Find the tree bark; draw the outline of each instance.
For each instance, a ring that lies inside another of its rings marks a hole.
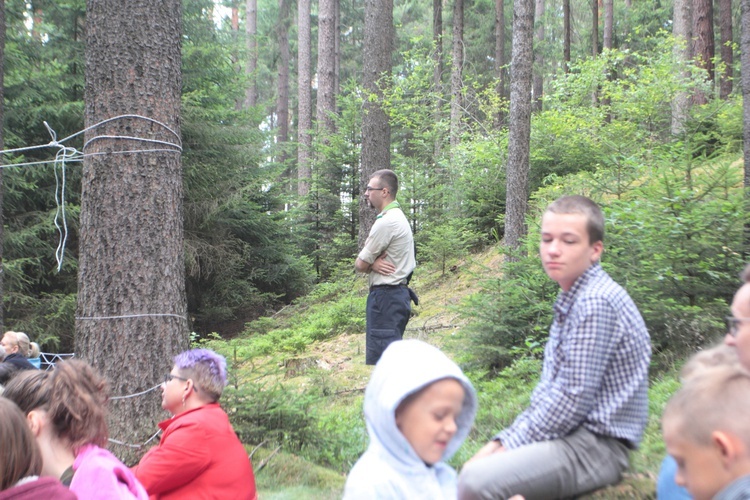
[[[317,66],[318,80],[316,119],[320,136],[325,139],[333,132],[335,123],[333,116],[336,104],[335,87],[335,4],[336,0],[319,0],[318,37],[318,62]]]
[[[311,25],[310,21],[311,9],[310,0],[298,0],[298,143],[298,195],[303,196],[309,194],[311,174],[312,144],[312,96],[311,85],[312,81],[311,60]]]
[[[533,0],[514,0],[514,14],[512,47],[510,113],[508,163],[506,169],[506,210],[504,243],[508,249],[518,249],[526,231],[525,219],[528,197],[528,176],[530,164],[530,141],[531,87],[533,52],[532,47],[534,18],[533,17]]]
[[[675,58],[685,65],[692,57],[691,46],[691,20],[692,16],[691,9],[690,0],[674,0],[674,6],[673,35],[677,43],[674,49]],[[691,97],[687,92],[679,91],[673,98],[671,105],[672,116],[671,117],[671,133],[674,135],[681,135],[685,130],[685,125],[689,115],[691,103]],[[686,68],[681,74],[681,80],[686,81],[691,77]]]
[[[713,60],[715,53],[713,18],[713,4],[712,0],[693,0],[692,25],[692,36],[693,44],[692,53],[697,66],[706,70],[708,79],[712,82],[714,81],[714,67]],[[693,103],[698,105],[707,103],[708,98],[703,91],[697,90],[693,96]]]
[[[0,331],[4,331],[4,312],[3,299],[5,294],[4,283],[4,271],[3,250],[4,235],[3,194],[4,190],[3,181],[3,170],[5,169],[0,168]],[[3,123],[4,109],[4,58],[6,33],[5,10],[5,0],[0,0],[0,123]],[[0,127],[0,150],[4,149],[4,142],[3,127]],[[4,164],[4,158],[0,158],[0,165]]]
[[[246,43],[248,55],[248,63],[246,69],[246,73],[248,80],[248,85],[246,89],[245,104],[247,108],[255,106],[257,98],[257,85],[256,76],[258,60],[257,39],[257,0],[246,0]]]
[[[733,84],[733,52],[732,48],[733,36],[732,13],[732,0],[718,0],[720,20],[720,37],[721,43],[720,52],[723,69],[720,79],[719,92],[721,99],[727,99],[732,92]]]
[[[433,91],[436,96],[443,96],[443,90],[442,80],[443,70],[443,9],[442,0],[433,0],[433,41],[434,49],[433,62],[434,66],[433,73]],[[436,134],[434,139],[433,148],[433,161],[437,166],[442,150],[442,138],[440,134]],[[434,109],[433,115],[435,123],[439,123],[442,118],[442,108],[441,99],[436,99],[433,105]]]
[[[442,9],[442,0],[433,0],[433,30],[434,60],[433,83],[436,92],[439,92],[442,84],[442,75],[443,67],[442,63],[443,49],[443,32]]]
[[[613,48],[614,4],[614,0],[604,0],[603,4],[604,8],[603,44],[603,48],[611,50]]]
[[[599,0],[591,0],[592,10],[592,50],[592,54],[595,58],[598,54],[599,34]]]
[[[545,4],[544,0],[535,0],[535,5],[534,20],[535,24],[534,41],[534,66],[532,92],[533,98],[533,109],[541,112],[543,105],[542,99],[543,95],[544,69],[544,61],[543,48],[545,37],[544,17],[545,9]]]
[[[741,0],[741,44],[740,48],[741,66],[741,84],[743,100],[743,139],[744,161],[744,171],[743,184],[745,196],[745,211],[750,205],[750,0]],[[746,259],[750,251],[750,223],[746,222],[744,226],[744,243],[743,254]]]
[[[571,52],[571,39],[570,16],[570,0],[563,0],[563,14],[564,46],[563,50],[564,62],[564,72],[568,74],[570,70]]]
[[[89,127],[117,115],[136,114],[156,120],[165,126],[142,119],[119,118],[87,132],[81,194],[80,244],[75,354],[91,364],[109,380],[112,395],[130,395],[158,385],[172,365],[172,357],[188,347],[182,223],[182,171],[179,147],[125,139],[115,140],[110,136],[128,136],[179,144],[180,124],[181,56],[180,48],[182,9],[180,0],[87,0],[85,124]],[[110,437],[129,443],[142,443],[156,431],[156,423],[165,417],[157,394],[112,402],[110,418]],[[113,449],[128,464],[140,453],[128,448]]]
[[[290,0],[279,0],[279,9],[277,31],[277,39],[279,47],[279,53],[277,91],[277,103],[276,107],[278,132],[277,133],[277,145],[282,145],[282,153],[280,159],[283,164],[286,155],[283,151],[283,144],[289,141],[289,72],[290,54],[288,34],[289,28],[289,18]]]
[[[374,95],[375,99],[365,98],[362,128],[362,169],[357,196],[363,192],[371,174],[380,169],[390,168],[390,126],[388,117],[382,108],[381,103],[383,97],[382,86],[387,84],[392,70],[393,31],[393,0],[365,0],[365,23],[363,64],[364,76],[364,88],[368,95]],[[362,248],[377,214],[366,203],[363,197],[359,196],[359,219],[358,248]]]
[[[455,148],[460,144],[461,124],[463,112],[462,111],[462,77],[464,48],[463,43],[463,35],[464,9],[463,0],[454,0],[453,17],[452,63],[451,78],[451,105],[450,128],[450,135],[451,157]]]
[[[504,0],[495,0],[495,73],[498,80],[497,87],[497,93],[502,98],[506,97],[506,88],[505,33]],[[504,118],[504,113],[500,110],[496,119],[496,126],[500,126]]]

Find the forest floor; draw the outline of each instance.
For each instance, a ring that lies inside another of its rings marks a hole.
[[[420,296],[420,306],[416,307],[405,334],[405,338],[419,338],[439,347],[455,360],[465,356],[467,340],[462,330],[466,323],[458,311],[458,306],[464,298],[478,290],[480,278],[499,273],[501,258],[497,250],[493,249],[458,264],[445,273],[421,268],[411,285]],[[364,364],[365,339],[364,332],[342,334],[328,340],[311,344],[305,352],[280,361],[278,357],[268,358],[267,362],[284,366],[285,374],[283,383],[304,391],[313,386],[331,396],[330,406],[331,418],[336,419],[337,411],[342,418],[355,414],[360,421],[363,396],[372,368]],[[265,500],[341,498],[345,474],[321,467],[282,451],[272,455],[273,450],[259,450],[253,461],[256,469],[263,465],[256,475],[260,497]],[[664,403],[674,388],[674,375],[666,374],[667,386],[660,386],[660,381],[652,381],[652,414],[644,443],[640,450],[633,453],[632,470],[620,485],[597,492],[588,498],[654,498],[655,479],[664,451],[659,430],[659,415]],[[450,464],[457,467],[485,441],[486,436],[481,436],[467,442]],[[358,280],[358,286],[349,293],[366,295],[366,281]],[[289,310],[285,314],[304,314],[304,312]],[[364,437],[364,422],[360,431]],[[254,362],[257,370],[261,367]]]

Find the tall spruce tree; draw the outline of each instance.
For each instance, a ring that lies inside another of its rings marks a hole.
[[[179,143],[181,78],[181,0],[87,0],[85,124],[90,127],[119,115],[143,115],[164,125],[137,118],[117,119],[87,131],[83,172],[80,235],[79,289],[75,347],[77,356],[87,360],[109,380],[113,395],[130,395],[160,384],[173,356],[188,348],[182,218],[182,173],[180,152],[170,144]],[[143,443],[153,433],[157,422],[164,416],[156,397],[141,397],[112,402],[109,435],[126,443]],[[122,459],[131,462],[138,456],[130,447],[115,450]],[[161,143],[146,142],[123,137],[143,138]]]

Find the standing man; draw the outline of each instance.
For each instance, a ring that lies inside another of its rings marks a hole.
[[[639,444],[648,418],[648,370],[651,354],[650,339],[641,315],[625,290],[612,280],[598,263],[603,251],[604,219],[600,208],[590,199],[580,196],[569,196],[558,199],[547,208],[542,218],[540,256],[547,275],[559,284],[561,291],[554,306],[554,317],[545,351],[541,380],[531,395],[530,406],[518,416],[512,425],[499,433],[464,466],[459,479],[459,499],[506,498],[518,493],[530,500],[573,497],[618,482],[629,463],[628,452]]]
[[[398,179],[394,172],[384,168],[373,173],[368,182],[364,195],[369,205],[379,212],[363,248],[355,261],[356,271],[368,274],[368,283],[371,289],[367,299],[366,318],[366,364],[372,365],[376,364],[382,353],[391,342],[401,340],[410,315],[412,297],[417,305],[416,295],[407,287],[408,281],[416,265],[413,237],[410,226],[396,199],[398,188]]]

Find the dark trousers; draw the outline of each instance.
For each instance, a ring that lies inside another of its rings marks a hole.
[[[404,285],[398,286],[376,286],[372,287],[367,299],[366,314],[366,365],[372,365],[376,364],[386,347],[394,341],[401,340],[410,315],[411,307],[411,299],[408,288]]]

